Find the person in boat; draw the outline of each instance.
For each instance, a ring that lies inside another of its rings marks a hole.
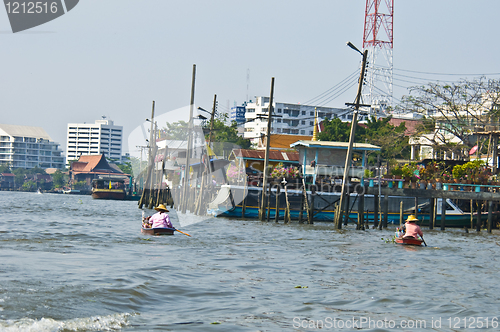
[[[166,213],[170,211],[162,204],[161,204],[154,209],[158,211],[158,212],[151,216],[147,221],[151,226],[151,228],[173,228],[173,227],[168,214]]]
[[[423,238],[423,233],[419,225],[416,224],[416,222],[419,219],[414,216],[416,215],[410,215],[407,219],[405,223],[402,228],[403,231],[402,238],[414,238],[416,239]]]

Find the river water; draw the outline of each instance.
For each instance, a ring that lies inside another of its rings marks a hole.
[[[498,235],[484,232],[467,234],[462,230],[424,231],[428,247],[409,247],[384,242],[393,235],[394,229],[356,231],[352,225],[338,232],[328,223],[306,225],[213,218],[180,229],[192,235],[146,236],[140,233],[141,212],[135,202],[95,200],[87,196],[0,192],[0,331],[313,331],[317,330],[368,331],[453,331],[482,327],[486,330],[497,330],[500,303],[498,254],[500,247]],[[170,212],[174,226],[179,227],[177,212]]]

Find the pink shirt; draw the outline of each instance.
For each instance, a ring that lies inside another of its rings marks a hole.
[[[167,213],[163,212],[159,212],[153,215],[152,215],[149,221],[152,226],[150,227],[155,228],[173,228],[173,227],[170,221],[169,216]]]
[[[405,225],[406,231],[404,237],[410,237],[418,238],[418,235],[423,236],[423,233],[420,228],[416,223],[412,223],[406,222]]]

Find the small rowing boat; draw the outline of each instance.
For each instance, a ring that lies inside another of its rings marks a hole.
[[[417,239],[412,237],[410,238],[396,238],[395,241],[396,243],[406,245],[415,245],[419,246],[422,244],[423,240]]]
[[[141,232],[142,234],[153,235],[173,235],[175,230],[174,228],[147,228],[141,227]]]

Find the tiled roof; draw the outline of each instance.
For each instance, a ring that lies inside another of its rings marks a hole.
[[[117,168],[116,169],[110,166],[105,159],[104,155],[81,155],[78,161],[71,164],[71,168],[73,172],[90,173],[124,173]]]

